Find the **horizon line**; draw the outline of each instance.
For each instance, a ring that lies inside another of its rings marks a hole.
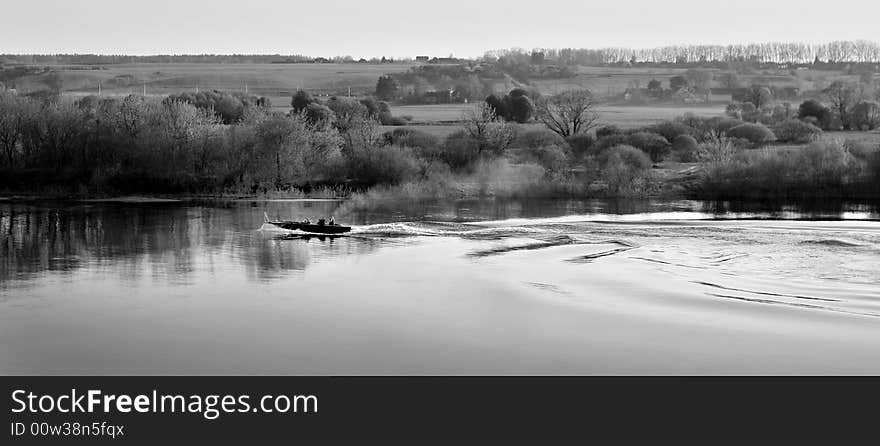
[[[855,39],[851,40],[830,40],[818,42],[771,40],[734,43],[675,43],[653,46],[598,46],[594,47],[560,46],[534,46],[529,49],[519,46],[484,50],[480,56],[455,56],[454,53],[446,56],[430,56],[434,57],[450,57],[458,59],[477,59],[484,57],[493,52],[520,50],[530,52],[541,50],[562,50],[566,49],[577,50],[625,50],[640,51],[682,47],[730,47],[775,44],[789,45],[793,44],[815,46],[820,46],[841,43],[866,43],[874,45],[880,45],[880,40],[864,39]],[[349,54],[337,54],[329,57],[320,55],[316,56],[299,53],[291,53],[269,52],[263,53],[255,52],[251,53],[245,52],[213,53],[209,52],[199,53],[113,53],[91,52],[19,52],[0,52],[0,57],[9,56],[17,57],[24,56],[96,56],[111,57],[115,56],[132,57],[175,57],[198,56],[267,56],[317,58],[323,58],[350,57],[356,60],[362,59],[366,60],[386,58],[395,59],[413,59],[425,54],[399,56],[384,56],[356,57]]]

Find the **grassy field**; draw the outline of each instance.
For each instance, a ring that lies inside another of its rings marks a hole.
[[[244,91],[246,87],[250,93],[270,97],[276,105],[289,105],[290,97],[299,87],[315,94],[347,94],[350,86],[353,95],[369,94],[374,91],[378,77],[384,74],[408,70],[412,65],[402,64],[222,64],[201,63],[147,64],[132,64],[104,65],[97,69],[75,69],[78,67],[53,67],[53,73],[34,75],[16,80],[16,87],[23,92],[41,89],[57,75],[64,92],[81,93],[97,93],[99,83],[104,94],[119,94],[142,93],[145,85],[148,95],[164,95],[186,91],[193,91],[197,88],[204,90]]]
[[[543,94],[552,94],[571,89],[588,88],[598,96],[609,97],[621,94],[628,88],[635,87],[645,88],[652,79],[658,79],[666,89],[671,77],[684,74],[687,70],[683,68],[674,68],[636,67],[632,68],[620,67],[580,67],[575,77],[567,79],[534,80],[530,83]],[[771,69],[738,74],[739,83],[743,86],[754,84],[778,86],[796,86],[802,91],[822,89],[835,80],[858,81],[858,75],[845,75],[838,72],[817,70],[799,70]],[[718,80],[723,71],[719,69],[712,69],[716,79],[711,86],[715,88],[723,87]],[[719,100],[723,98],[712,98]]]
[[[656,105],[634,106],[608,105],[598,107],[602,124],[616,125],[622,128],[630,128],[646,126],[660,121],[673,119],[686,113],[691,113],[701,116],[716,116],[724,113],[724,106],[719,104],[699,105],[670,105]],[[410,116],[414,119],[408,127],[429,133],[439,137],[443,137],[461,128],[456,122],[460,121],[463,114],[472,108],[474,104],[444,104],[438,105],[392,106],[392,113],[397,116]],[[531,124],[518,125],[522,129],[540,128],[541,124]]]
[[[460,121],[465,113],[474,109],[475,104],[442,104],[392,106],[392,113],[396,116],[411,116],[413,124],[424,123],[431,123]]]

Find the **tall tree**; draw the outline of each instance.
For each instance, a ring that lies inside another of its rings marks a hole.
[[[548,97],[543,97],[536,103],[536,116],[547,128],[563,137],[568,137],[587,132],[598,125],[599,115],[596,110],[597,104],[592,94],[587,90],[572,90]]]
[[[388,101],[396,99],[398,95],[398,87],[397,83],[392,76],[388,75],[384,76],[380,76],[377,82],[375,93],[376,97],[381,100]]]
[[[862,99],[863,91],[860,86],[842,81],[835,81],[823,91],[830,107],[835,116],[840,122],[841,126],[846,130],[850,129],[852,125],[852,117],[851,112],[857,103]]]

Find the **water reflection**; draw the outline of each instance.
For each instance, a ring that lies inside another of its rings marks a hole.
[[[13,279],[22,287],[45,272],[64,274],[81,269],[100,269],[115,273],[120,280],[135,284],[147,277],[152,281],[186,285],[199,273],[216,274],[220,263],[232,262],[243,270],[250,280],[265,281],[304,271],[312,264],[330,258],[369,253],[390,241],[379,236],[381,231],[366,237],[353,236],[335,237],[260,231],[263,212],[286,218],[316,217],[335,214],[350,224],[367,225],[403,221],[461,222],[584,215],[630,216],[639,220],[641,213],[649,217],[691,218],[857,219],[880,220],[877,206],[830,202],[799,204],[628,200],[475,200],[407,202],[390,202],[368,212],[345,212],[345,203],[331,200],[262,202],[224,201],[148,204],[75,203],[7,203],[0,205],[0,287],[6,288]]]
[[[11,280],[22,286],[46,273],[67,274],[80,269],[99,269],[115,272],[120,280],[135,284],[146,276],[155,281],[186,285],[199,270],[213,272],[217,262],[233,260],[242,267],[250,278],[261,280],[303,270],[315,260],[309,248],[320,250],[319,258],[356,253],[366,253],[375,248],[375,244],[358,239],[344,240],[322,237],[300,237],[259,231],[264,209],[282,212],[275,203],[267,206],[254,203],[221,203],[211,206],[194,206],[190,204],[132,205],[104,204],[70,204],[60,203],[26,204],[7,203],[0,206],[0,231],[3,235],[0,245],[0,287],[6,288]],[[301,203],[283,210],[283,214],[327,215],[336,204],[327,203]]]
[[[777,219],[824,220],[852,219],[865,220],[880,220],[880,208],[877,204],[859,203],[853,203],[829,200],[819,200],[794,203],[786,202],[734,202],[726,201],[704,202],[700,205],[702,212],[721,218],[744,218]]]

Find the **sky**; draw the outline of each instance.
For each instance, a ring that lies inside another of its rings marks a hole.
[[[270,1],[260,0],[151,0],[147,2],[123,0],[2,0],[0,7],[0,53],[199,54],[301,54],[310,56],[411,57],[418,55],[470,57],[482,55],[485,51],[506,48],[589,48],[614,47],[645,48],[676,44],[720,44],[777,41],[819,43],[837,40],[880,40],[880,0],[836,0],[830,3],[807,0],[563,0],[441,0],[432,2],[392,0],[371,1],[303,0]]]

